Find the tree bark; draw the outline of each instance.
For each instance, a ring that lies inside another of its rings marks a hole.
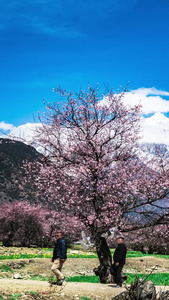
[[[95,237],[96,249],[100,264],[98,267],[93,270],[97,276],[99,276],[101,284],[102,283],[113,283],[113,277],[110,272],[110,268],[112,264],[112,258],[110,250],[107,244],[106,239],[100,236]]]

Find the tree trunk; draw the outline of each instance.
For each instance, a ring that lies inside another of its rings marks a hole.
[[[107,244],[106,239],[100,236],[96,236],[98,237],[95,239],[97,254],[99,259],[100,265],[96,268],[93,270],[97,276],[99,276],[101,284],[102,283],[113,283],[113,277],[110,272],[110,268],[112,264],[112,258],[110,250]]]

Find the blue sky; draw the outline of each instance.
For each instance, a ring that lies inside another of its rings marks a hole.
[[[0,7],[0,99],[1,103],[0,116],[0,122],[17,126],[30,122],[34,122],[38,111],[42,112],[44,108],[42,98],[50,102],[56,99],[56,94],[51,90],[59,85],[68,90],[77,90],[81,87],[85,89],[89,81],[93,87],[99,82],[101,87],[105,84],[117,91],[120,86],[125,87],[129,81],[129,89],[134,90],[142,88],[153,88],[166,92],[160,94],[163,99],[169,100],[169,16],[169,0],[163,0],[84,0],[1,0]]]

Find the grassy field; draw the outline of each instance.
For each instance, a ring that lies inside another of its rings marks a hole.
[[[41,258],[52,258],[52,254],[53,248],[38,248],[38,251],[41,253],[22,253],[22,249],[24,249],[25,248],[21,248],[21,253],[15,253],[15,249],[18,249],[14,247],[13,253],[9,252],[6,249],[3,254],[0,255],[0,260],[15,259],[22,259]],[[74,251],[70,249],[68,249],[68,258],[96,258],[98,257],[96,253],[96,252],[79,251],[77,250]],[[165,255],[153,254],[144,254],[140,251],[128,251],[127,254],[127,258],[135,257],[140,258],[138,257],[143,257],[147,256],[152,257],[157,257],[167,259],[169,259],[169,255]],[[35,248],[27,248],[28,250],[26,251],[35,252]],[[111,252],[113,256],[114,250],[115,249],[111,249]],[[75,253],[75,251],[79,252],[80,253]]]
[[[7,248],[0,246],[0,276],[4,277],[9,278],[16,272],[6,261],[17,260],[43,259],[52,259],[52,254],[53,248],[19,248],[15,247]],[[68,258],[79,261],[79,265],[85,264],[89,266],[88,259],[97,259],[97,255],[95,251],[85,251],[77,245],[68,249]],[[167,260],[167,264],[169,261],[169,255],[162,255],[152,254],[154,255],[144,254],[139,251],[127,251],[127,259],[137,259],[141,258],[141,260],[148,257],[151,259],[159,260],[157,259]],[[152,280],[155,285],[165,285],[169,286],[169,273],[163,271],[162,273],[160,272],[153,274],[148,275],[148,280]],[[66,281],[69,282],[71,281],[76,282],[90,282],[97,283],[99,282],[99,278],[90,274],[88,275],[76,276],[78,275],[72,272],[72,275],[66,275]],[[24,272],[23,279],[30,279],[44,281],[49,281],[51,275],[41,272],[40,272],[35,269],[37,273],[31,270],[27,271],[28,278],[26,277]],[[137,274],[137,268],[134,267],[134,261],[130,264],[133,268],[126,272],[123,273],[128,276],[126,284],[130,284],[135,281],[136,273],[139,278],[141,278],[145,276],[140,270]],[[22,270],[27,266],[23,265],[20,271],[22,275]],[[112,255],[113,255],[115,249],[111,249]],[[43,269],[47,268],[45,266]],[[136,272],[133,271],[136,270]]]

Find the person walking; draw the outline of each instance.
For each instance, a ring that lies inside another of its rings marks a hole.
[[[116,242],[117,242],[117,246],[114,253],[113,258],[114,264],[113,262],[112,269],[112,274],[114,278],[114,282],[116,283],[116,287],[121,287],[122,285],[122,279],[121,274],[123,267],[124,266],[126,257],[127,251],[126,245],[124,243],[124,239],[121,235],[120,237],[117,237]]]
[[[65,279],[64,276],[61,271],[62,271],[62,269],[63,265],[67,258],[67,244],[63,237],[63,236],[62,232],[58,231],[56,234],[56,240],[57,240],[53,251],[53,255],[52,260],[53,264],[51,268],[51,269],[56,276],[56,282],[53,282],[53,284],[62,285]]]

